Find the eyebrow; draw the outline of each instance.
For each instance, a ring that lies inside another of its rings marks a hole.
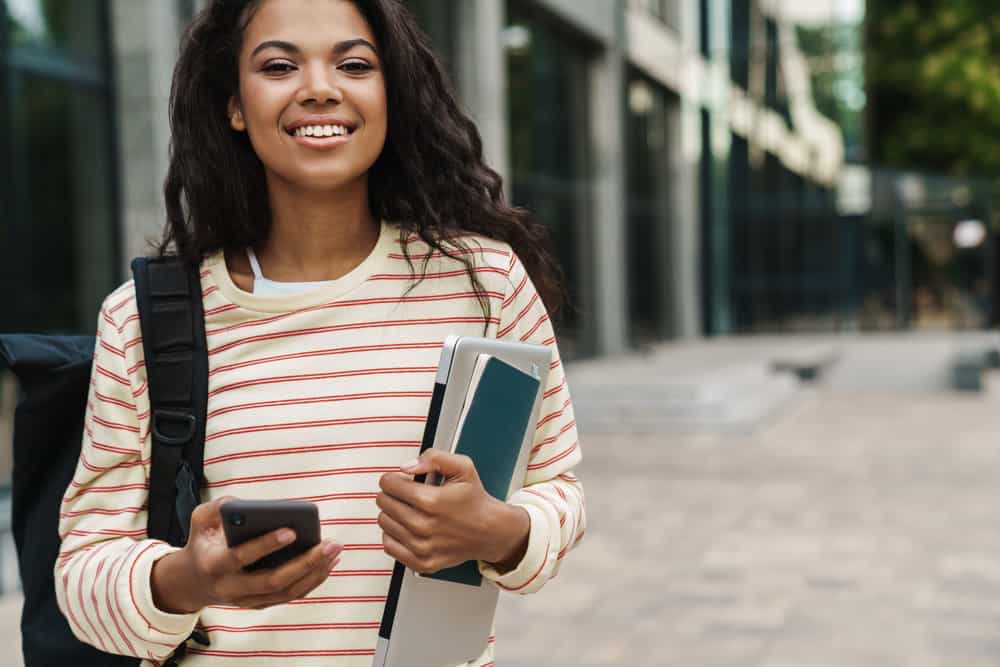
[[[370,42],[363,38],[355,38],[335,43],[332,49],[333,55],[340,55],[348,51],[357,46],[367,46],[377,56],[378,52],[375,46]],[[260,43],[253,51],[250,57],[252,58],[259,52],[268,48],[276,48],[294,54],[300,54],[301,50],[293,43],[281,40],[270,40]]]

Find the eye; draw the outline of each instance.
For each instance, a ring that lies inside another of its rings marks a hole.
[[[359,74],[375,69],[372,65],[365,61],[359,60],[352,60],[344,63],[339,66],[339,69],[352,74]]]
[[[286,73],[295,69],[294,66],[288,63],[277,62],[275,63],[270,63],[263,67],[261,71],[271,73],[277,73],[281,74]]]

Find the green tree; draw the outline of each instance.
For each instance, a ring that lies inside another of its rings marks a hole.
[[[996,0],[868,0],[866,27],[866,78],[868,90],[868,144],[874,163],[899,167],[935,171],[964,176],[985,176],[1000,186],[1000,14],[996,10]]]

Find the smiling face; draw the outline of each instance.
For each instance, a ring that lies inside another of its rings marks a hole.
[[[228,109],[232,129],[247,132],[254,150],[262,162],[270,182],[276,178],[298,188],[312,190],[335,190],[365,177],[386,144],[387,108],[385,85],[374,36],[364,17],[350,0],[263,0],[245,30],[239,58],[239,99],[231,98]]]

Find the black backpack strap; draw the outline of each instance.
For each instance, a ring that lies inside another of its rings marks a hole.
[[[150,538],[161,539],[180,547],[186,543],[191,513],[200,501],[200,490],[204,482],[203,462],[208,380],[208,363],[199,267],[188,264],[178,257],[135,258],[132,266],[141,325],[151,413],[150,424],[152,443],[147,532]]]

